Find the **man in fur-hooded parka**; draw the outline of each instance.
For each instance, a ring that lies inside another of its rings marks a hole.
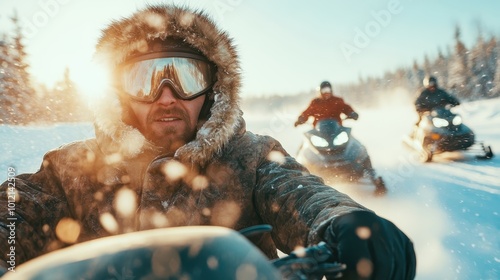
[[[334,229],[340,217],[355,213],[377,216],[372,212],[343,194],[324,184],[321,178],[312,175],[292,158],[275,139],[246,131],[239,105],[240,70],[235,48],[227,35],[218,29],[204,13],[184,8],[166,5],[148,7],[127,18],[114,22],[105,30],[97,46],[96,56],[112,69],[132,54],[144,52],[152,40],[165,40],[174,35],[198,50],[217,66],[216,80],[212,90],[206,97],[211,104],[209,114],[199,120],[197,133],[194,138],[174,151],[164,151],[146,139],[130,120],[130,111],[117,89],[110,90],[103,97],[102,106],[96,109],[95,132],[97,138],[68,144],[47,153],[38,173],[20,175],[16,178],[17,264],[65,246],[111,235],[157,228],[197,225],[217,225],[239,230],[255,225],[268,224],[272,226],[272,232],[255,237],[252,241],[270,258],[277,257],[276,248],[286,253],[299,246],[308,246],[325,240],[333,244],[341,244],[340,233]],[[7,240],[9,230],[3,223],[0,228],[0,240]],[[413,250],[410,241],[406,237],[403,250]],[[2,223],[7,220],[8,213],[1,209],[0,219]],[[2,253],[7,250],[8,242],[0,242]],[[1,205],[6,205],[7,197],[1,196]],[[4,194],[8,187],[6,181],[1,190]],[[410,259],[409,274],[414,267]],[[7,260],[5,254],[0,258]]]

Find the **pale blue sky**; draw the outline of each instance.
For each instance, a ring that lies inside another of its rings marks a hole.
[[[453,44],[454,25],[459,24],[462,29],[462,38],[468,47],[477,38],[479,26],[485,36],[500,35],[500,21],[498,17],[500,1],[480,0],[476,1],[386,0],[366,1],[356,0],[344,1],[330,0],[305,1],[291,0],[185,0],[164,2],[186,3],[190,6],[206,9],[220,26],[230,34],[238,47],[241,59],[243,76],[243,94],[291,94],[312,89],[325,79],[338,83],[345,83],[357,80],[360,75],[382,75],[385,70],[394,70],[396,66],[411,65],[414,59],[422,63],[424,54],[434,57],[439,47],[444,51]],[[28,37],[26,42],[32,74],[38,80],[50,84],[61,78],[65,66],[69,65],[74,80],[83,85],[91,83],[87,74],[89,62],[100,30],[113,19],[128,15],[148,3],[157,3],[162,1],[92,0],[40,0],[36,1],[0,0],[0,31],[6,31],[9,27],[7,18],[16,8]]]

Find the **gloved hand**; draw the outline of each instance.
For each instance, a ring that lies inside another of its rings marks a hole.
[[[416,271],[416,258],[413,244],[406,235],[391,222],[370,212],[364,211],[357,211],[341,216],[334,220],[325,233],[325,239],[330,244],[337,245],[338,261],[347,265],[346,269],[341,279],[370,279],[399,280],[414,279]]]
[[[301,115],[302,116],[299,116],[297,120],[294,124],[295,127],[297,127],[297,126],[306,122],[308,118]]]
[[[356,112],[352,112],[349,116],[349,118],[356,120],[357,120],[359,116]]]

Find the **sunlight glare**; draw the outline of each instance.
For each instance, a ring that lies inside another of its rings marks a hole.
[[[95,103],[105,92],[110,90],[111,79],[108,71],[102,64],[94,63],[89,61],[89,62],[80,64],[80,66],[72,71],[75,82],[81,90],[81,92],[86,102],[91,105]]]

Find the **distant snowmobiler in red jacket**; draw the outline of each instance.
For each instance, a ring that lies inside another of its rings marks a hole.
[[[351,134],[351,128],[342,127],[342,119],[346,117],[357,120],[359,115],[354,111],[350,105],[346,104],[342,98],[334,96],[331,85],[328,81],[323,81],[320,86],[320,97],[314,99],[309,106],[299,117],[295,124],[297,126],[307,121],[310,117],[314,117],[313,124],[314,128],[304,133],[305,139],[300,147],[296,157],[298,162],[307,167],[312,173],[323,177],[327,181],[336,180],[356,182],[368,177],[374,185],[376,195],[384,195],[387,191],[383,178],[377,175],[373,167],[366,148]]]
[[[333,91],[330,82],[325,81],[320,84],[320,92],[321,96],[312,100],[312,101],[306,110],[300,115],[298,119],[295,123],[295,126],[305,123],[311,115],[314,119],[313,124],[315,126],[317,122],[322,120],[329,119],[333,119],[337,121],[342,126],[342,114],[346,114],[344,115],[357,121],[358,115],[353,109],[350,105],[346,104],[342,98],[333,95]]]

